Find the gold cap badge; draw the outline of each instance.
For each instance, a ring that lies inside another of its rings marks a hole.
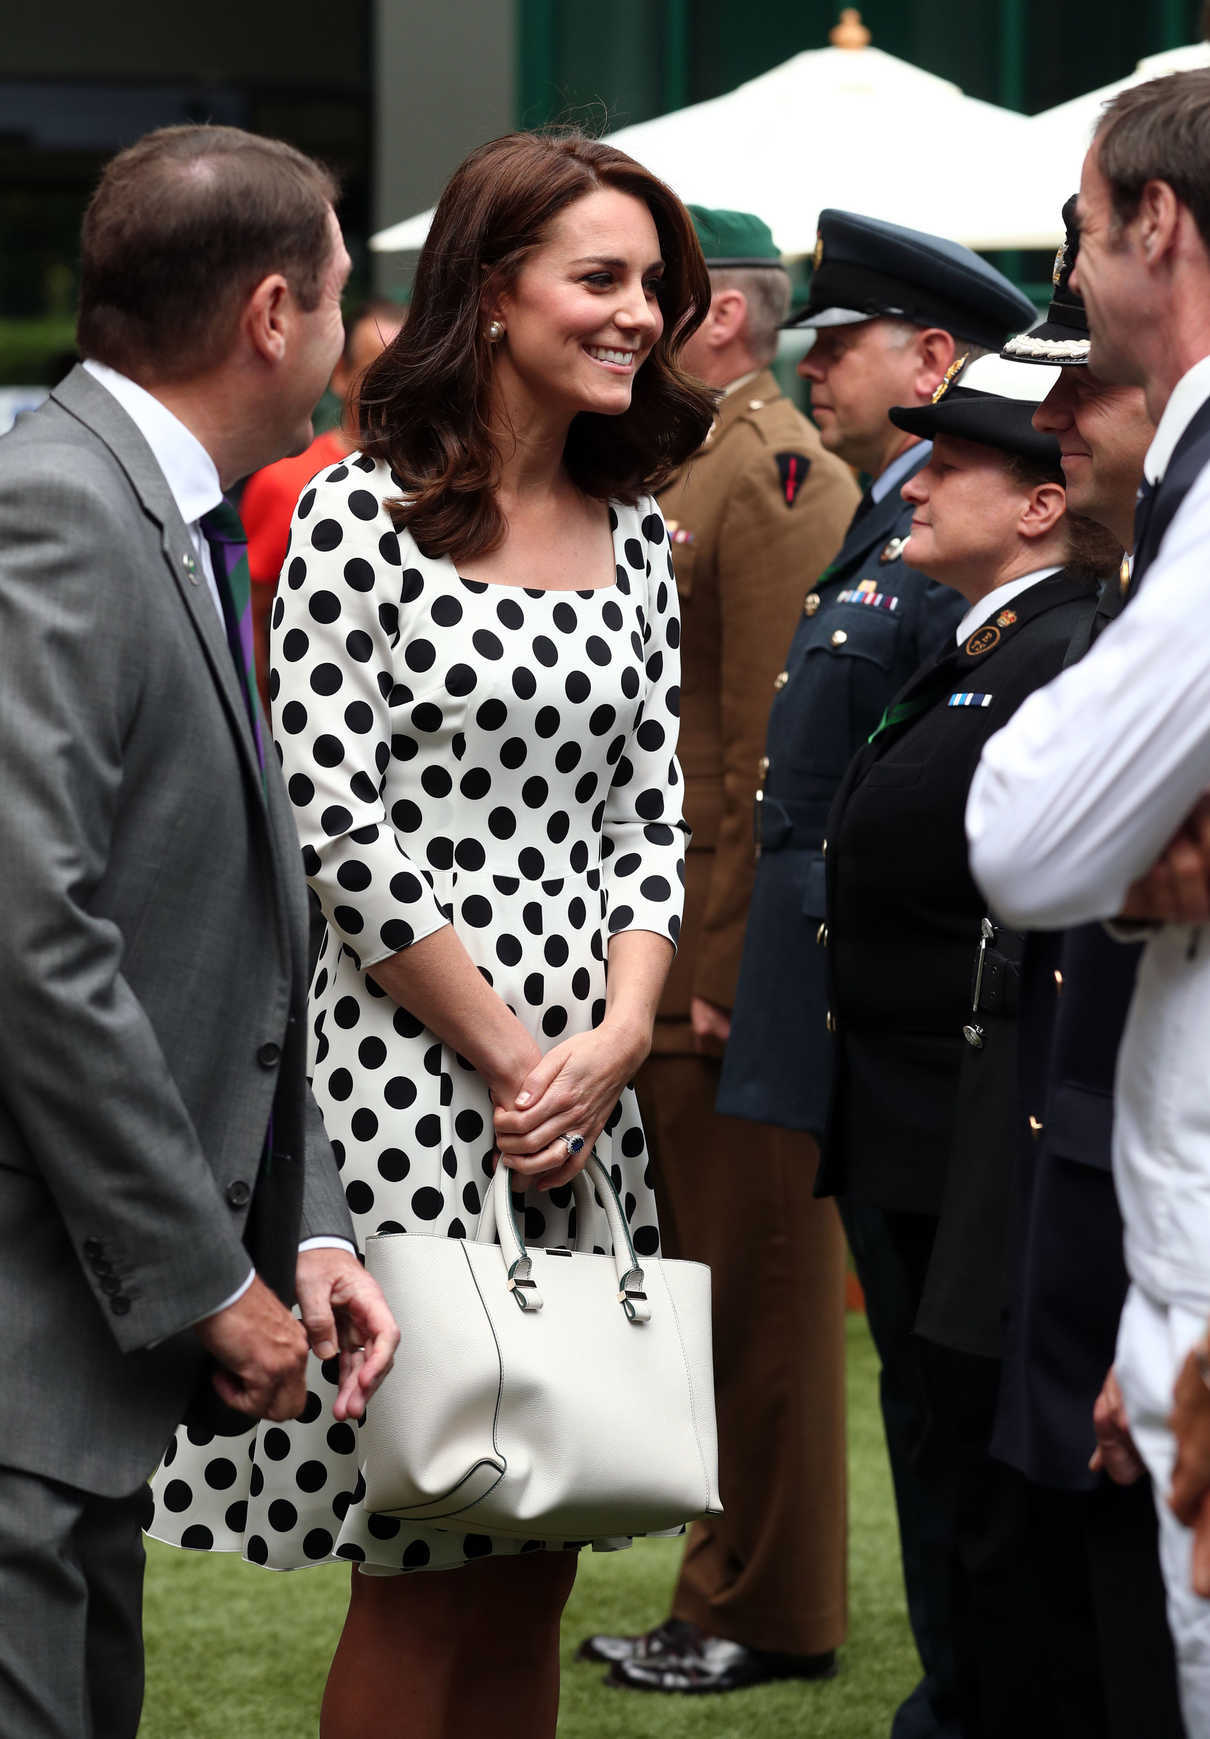
[[[1068,241],[1065,239],[1056,252],[1052,273],[1052,284],[1053,288],[1059,288],[1065,270],[1068,264]]]
[[[812,257],[812,268],[817,271],[822,263],[824,251],[824,243],[822,231],[817,231],[817,235],[816,242]]]
[[[969,353],[965,353],[951,364],[944,377],[933,394],[931,403],[936,404],[943,398],[967,362]]]

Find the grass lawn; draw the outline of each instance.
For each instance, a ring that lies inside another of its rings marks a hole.
[[[850,1634],[837,1679],[817,1684],[787,1683],[722,1697],[647,1696],[609,1691],[601,1686],[602,1667],[570,1663],[575,1645],[590,1630],[639,1630],[664,1618],[679,1559],[679,1541],[650,1541],[618,1554],[585,1554],[564,1627],[566,1653],[559,1739],[743,1739],[886,1739],[893,1709],[915,1682],[917,1668],[904,1614],[890,1486],[876,1404],[876,1363],[863,1316],[848,1317],[851,1605]],[[305,1739],[316,1732],[320,1694],[346,1603],[347,1572],[341,1567],[307,1569],[290,1575],[273,1574],[227,1556],[181,1552],[149,1541],[146,1610],[148,1684],[141,1739]]]

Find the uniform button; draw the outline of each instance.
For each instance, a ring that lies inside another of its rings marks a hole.
[[[826,860],[828,848],[828,842],[826,838],[821,841],[821,856]]]
[[[1043,1130],[1043,1123],[1033,1115],[1031,1114],[1028,1119],[1029,1128],[1032,1136],[1036,1139]]]
[[[90,1261],[94,1261],[103,1255],[104,1245],[100,1240],[94,1237],[90,1237],[85,1240],[82,1247],[85,1257]]]
[[[123,1295],[118,1295],[110,1298],[110,1309],[113,1314],[121,1316],[129,1313],[131,1306],[131,1302],[129,1298]]]
[[[766,755],[762,755],[758,762],[758,773],[763,779],[767,774],[770,767],[770,757]]]
[[[836,1028],[835,1018],[832,1011],[828,1009],[825,1023],[827,1032],[834,1035]]]
[[[756,411],[764,407],[764,401],[758,398],[748,401],[748,409],[751,411]]]
[[[820,924],[817,930],[816,937],[816,944],[827,947],[829,939],[829,933],[826,921]]]
[[[840,646],[846,643],[848,637],[847,632],[841,629],[836,629],[830,637],[832,646]]]
[[[260,1046],[257,1052],[257,1060],[260,1065],[267,1069],[275,1067],[281,1059],[281,1049],[279,1045],[273,1042],[266,1042]]]
[[[1058,992],[1061,993],[1063,986],[1063,975],[1060,969],[1054,969],[1054,981]]]
[[[804,603],[804,613],[809,617],[814,615],[820,607],[821,603],[820,595],[815,590],[806,595]]]
[[[250,1186],[245,1180],[236,1179],[226,1187],[225,1198],[230,1207],[234,1209],[241,1209],[247,1206],[250,1201],[252,1192]]]
[[[779,691],[784,688],[789,679],[788,671],[783,669],[774,679],[774,687],[775,691]]]

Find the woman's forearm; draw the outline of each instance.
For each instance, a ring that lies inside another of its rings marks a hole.
[[[537,1045],[514,1014],[481,974],[449,923],[415,943],[369,968],[369,975],[397,1002],[470,1062],[492,1087],[520,1082],[540,1053]]]
[[[616,1030],[633,1053],[632,1071],[638,1067],[650,1051],[656,1014],[666,979],[674,957],[673,945],[664,937],[652,931],[632,930],[615,935],[609,942],[605,1023]]]

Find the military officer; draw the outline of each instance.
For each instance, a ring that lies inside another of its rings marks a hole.
[[[849,212],[823,211],[808,304],[790,323],[817,334],[799,370],[811,384],[811,409],[824,445],[871,479],[833,564],[806,592],[788,656],[777,676],[757,799],[757,867],[718,1105],[727,1114],[805,1132],[804,1164],[813,1172],[828,1108],[832,1063],[827,1029],[824,821],[847,764],[911,674],[952,635],[966,608],[958,594],[907,568],[900,558],[913,513],[898,491],[928,460],[932,447],[889,423],[891,406],[927,404],[962,360],[995,348],[1033,317],[1032,305],[1000,274],[957,243]],[[914,1314],[905,1304],[903,1276],[878,1209],[841,1198],[838,1205],[862,1276],[869,1322],[882,1364],[881,1395],[899,1514],[909,1614],[926,1672],[894,1720],[893,1739],[927,1739],[955,1733],[949,1585],[928,1566],[941,1560],[951,1522],[943,1505],[918,1481],[912,1455],[923,1429],[913,1363],[903,1358]]]
[[[780,1128],[737,1125],[712,1110],[736,983],[753,871],[751,795],[775,674],[807,589],[819,578],[860,497],[848,465],[824,451],[817,431],[782,393],[770,368],[791,289],[769,226],[752,214],[690,207],[712,280],[710,314],[682,351],[682,365],[721,392],[717,419],[703,448],[660,494],[673,550],[682,615],[682,697],[679,751],[692,836],[679,952],[662,1001],[651,1056],[636,1084],[656,1171],[664,1243],[676,1254],[710,1263],[714,1287],[716,1386],[726,1513],[692,1528],[668,1620],[643,1637],[590,1637],[581,1653],[612,1663],[610,1683],[629,1689],[723,1691],[777,1676],[828,1674],[845,1627],[845,1456],[843,1409],[843,1235],[833,1202],[815,1201],[803,1137]]]

